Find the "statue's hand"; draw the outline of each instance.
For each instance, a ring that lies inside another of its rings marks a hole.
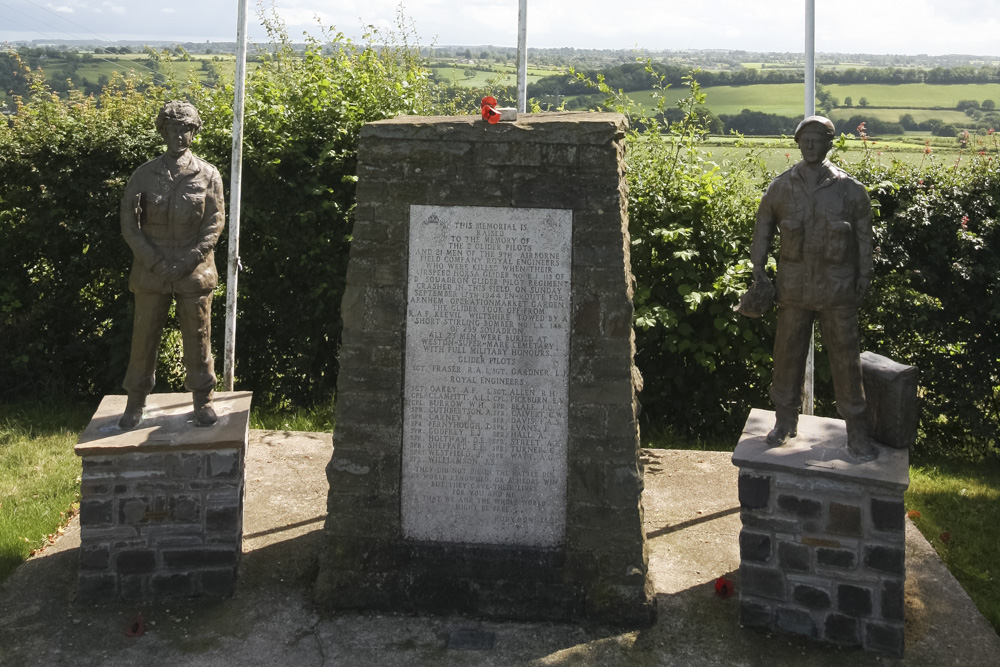
[[[200,263],[202,258],[200,253],[197,250],[191,249],[180,258],[169,264],[167,269],[163,274],[163,278],[168,281],[172,282],[191,275]],[[167,264],[167,262],[162,263]]]

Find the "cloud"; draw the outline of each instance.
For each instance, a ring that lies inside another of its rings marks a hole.
[[[54,6],[51,3],[47,6],[52,10],[56,12],[63,13],[67,13],[71,14],[74,13],[74,9],[66,5]]]
[[[160,10],[163,13],[171,14],[175,13],[175,9],[171,8],[164,8]]]

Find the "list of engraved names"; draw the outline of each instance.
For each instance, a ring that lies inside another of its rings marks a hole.
[[[412,206],[410,213],[402,487],[402,516],[404,536],[417,540],[548,547],[562,544],[565,528],[572,211],[550,209]]]

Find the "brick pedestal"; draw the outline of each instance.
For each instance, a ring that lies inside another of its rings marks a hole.
[[[869,650],[900,657],[903,653],[904,545],[905,512],[902,495],[908,485],[908,450],[880,447],[878,460],[861,464],[847,456],[845,425],[841,420],[804,416],[799,419],[798,437],[782,447],[768,448],[764,438],[774,423],[774,412],[753,410],[732,459],[740,469],[739,490],[743,528],[740,534],[741,574],[740,599],[742,625],[792,633],[835,644],[861,646]]]
[[[116,426],[125,406],[125,396],[106,396],[74,450],[82,458],[81,527],[78,598],[86,602],[112,598],[147,600],[186,597],[224,597],[233,593],[241,548],[245,461],[251,393],[218,393],[214,402],[220,421],[210,428],[194,427],[191,394],[154,394],[149,397],[145,420],[133,431],[123,431]]]

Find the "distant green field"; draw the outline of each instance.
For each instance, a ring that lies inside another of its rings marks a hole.
[[[436,67],[432,69],[438,80],[454,85],[466,87],[483,87],[497,81],[498,85],[514,87],[517,85],[517,74],[515,68],[499,66],[492,72],[473,70],[475,74],[471,77],[467,77],[463,66],[455,66],[451,67]],[[554,71],[550,69],[539,69],[529,68],[526,76],[529,84],[536,82],[540,78],[553,75]]]
[[[856,107],[861,97],[865,97],[870,106],[885,107],[927,108],[939,107],[953,110],[960,100],[974,100],[981,102],[986,99],[991,99],[1000,104],[1000,84],[959,84],[951,85],[905,84],[892,85],[884,84],[835,84],[824,87],[834,96],[842,102],[846,96],[851,96]]]
[[[902,114],[911,114],[916,122],[924,122],[931,119],[962,126],[971,121],[965,113],[951,108],[929,108],[937,106],[954,107],[959,100],[993,100],[1000,103],[1000,84],[941,85],[919,84],[905,84],[897,86],[865,85],[827,87],[842,104],[845,96],[852,96],[854,105],[850,107],[839,107],[832,110],[829,117],[836,122],[844,121],[858,114],[886,122],[897,122]],[[702,89],[706,96],[706,107],[716,114],[738,114],[745,109],[792,117],[803,115],[804,84],[760,84],[748,86],[721,86]],[[670,87],[662,93],[668,108],[675,106],[676,102],[688,94],[687,87]],[[655,106],[654,91],[631,91],[627,96],[644,107],[651,108]],[[877,108],[856,106],[861,97],[866,97],[870,103],[894,108]],[[892,92],[898,97],[889,97]]]
[[[712,161],[720,165],[724,160],[739,161],[752,152],[760,156],[767,168],[779,173],[790,167],[800,160],[800,153],[791,140],[764,139],[747,141],[744,145],[736,146],[734,142],[723,139],[711,139],[704,148],[712,154]],[[941,148],[936,146],[930,155],[925,155],[921,147],[893,142],[877,144],[873,151],[874,160],[888,164],[895,160],[914,165],[927,164],[933,161],[952,163],[958,158],[959,152],[957,142],[953,147]],[[862,145],[860,141],[848,141],[849,150],[845,160],[849,171],[852,164],[862,160]]]
[[[896,121],[902,113],[912,113],[918,122],[932,118],[938,118],[946,122],[965,122],[969,117],[953,109],[960,100],[978,100],[992,99],[1000,105],[1000,84],[931,85],[927,84],[902,84],[894,86],[875,84],[833,85],[825,87],[842,103],[847,96],[853,97],[854,106],[850,108],[841,107],[834,110],[834,117],[846,118],[859,112],[858,102],[864,96],[871,106],[900,108],[884,109],[868,109],[864,111],[883,120]],[[737,114],[746,109],[787,116],[795,116],[802,113],[804,102],[804,84],[759,84],[747,86],[721,86],[702,89],[707,94],[706,106],[717,114]],[[669,106],[687,94],[687,89],[682,87],[667,88],[664,95]],[[652,90],[629,93],[631,98],[645,106],[653,104]]]
[[[79,62],[75,76],[97,84],[102,76],[110,78],[116,73],[123,75],[133,71],[140,75],[152,73],[146,62],[147,54],[94,54],[93,59]],[[201,70],[203,60],[211,60],[213,55],[192,56],[190,61],[176,60],[170,61],[169,66],[175,78],[182,81],[192,76],[204,83],[206,73]],[[68,78],[65,60],[53,58],[43,62],[41,66],[48,80],[53,81]],[[232,78],[235,68],[235,58],[223,55],[213,64],[222,78]],[[256,63],[248,63],[248,69],[254,68]]]

